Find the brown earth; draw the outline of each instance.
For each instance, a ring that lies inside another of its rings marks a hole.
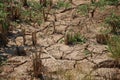
[[[11,39],[10,38],[10,42],[8,44],[9,48],[4,48],[6,49],[1,48],[0,52],[4,55],[8,57],[7,61],[1,68],[0,79],[3,80],[40,80],[37,78],[33,78],[32,59],[32,54],[40,53],[40,49],[42,46],[43,52],[41,52],[42,56],[41,57],[43,65],[43,75],[46,79],[44,80],[120,80],[120,70],[117,68],[103,68],[93,69],[94,66],[100,62],[102,62],[106,60],[112,60],[109,56],[110,52],[108,52],[107,47],[107,45],[103,45],[96,42],[95,36],[100,33],[100,31],[104,29],[102,25],[101,24],[103,21],[103,19],[107,12],[107,9],[105,12],[101,12],[97,11],[94,18],[93,19],[87,18],[83,16],[83,18],[80,14],[76,14],[77,18],[72,19],[72,16],[76,9],[72,9],[67,11],[63,13],[60,13],[61,10],[59,10],[55,11],[59,14],[56,14],[57,20],[55,23],[56,32],[54,33],[53,34],[54,29],[53,22],[54,18],[53,16],[49,16],[49,21],[42,23],[40,26],[36,24],[35,23],[34,27],[26,24],[21,24],[23,29],[24,27],[25,29],[27,34],[31,34],[31,32],[38,31],[37,36],[37,47],[35,48],[32,46],[31,35],[26,35],[26,46],[23,45],[23,39],[21,35],[20,37],[21,31],[20,26],[16,26],[16,29],[12,32],[18,35],[14,35],[18,37]],[[64,44],[64,36],[67,31],[71,30],[72,28],[73,32],[78,32],[82,34],[88,40],[83,44],[78,44],[70,46]],[[25,49],[27,55],[25,56],[18,56],[14,54],[16,51],[16,44],[20,47]],[[73,0],[74,4],[78,5],[79,4],[88,2],[88,0]],[[86,56],[84,51],[87,45],[88,45],[87,50],[91,53]],[[44,52],[44,50],[48,52],[49,53]],[[52,79],[48,79],[52,77]]]

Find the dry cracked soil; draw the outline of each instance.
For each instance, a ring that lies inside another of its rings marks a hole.
[[[0,74],[1,80],[41,80],[38,78],[34,78],[33,75],[33,69],[32,60],[33,56],[32,55],[41,53],[41,58],[43,67],[42,72],[43,76],[46,80],[120,80],[120,70],[117,68],[107,68],[103,67],[94,69],[94,66],[101,62],[107,61],[108,60],[112,60],[109,56],[110,52],[107,49],[107,45],[100,44],[96,42],[96,34],[99,34],[100,32],[103,28],[101,24],[102,20],[102,17],[103,19],[105,14],[106,16],[107,11],[102,13],[98,11],[95,13],[95,17],[92,19],[84,17],[74,12],[77,10],[73,9],[64,12],[60,12],[64,10],[62,9],[60,10],[56,10],[56,21],[54,21],[54,16],[48,16],[48,21],[44,22],[40,25],[31,23],[31,25],[30,25],[23,23],[15,27],[17,28],[13,30],[14,35],[10,38],[10,40],[8,44],[9,47],[5,48],[1,48],[0,51],[2,55],[7,56],[7,60],[1,68],[1,72]],[[87,39],[85,43],[81,44],[69,45],[65,45],[64,41],[65,33],[70,30],[74,32],[78,32],[84,36]],[[36,47],[32,46],[31,33],[35,31],[39,31],[37,33],[37,43]],[[16,50],[16,46],[19,46],[20,48],[25,50],[26,54],[27,55],[21,56],[19,56],[15,55]],[[21,35],[21,25],[25,30],[27,35],[25,36],[26,40],[26,45],[23,45],[23,39]],[[88,2],[87,0],[73,0],[74,4],[77,4],[71,6],[74,7],[77,5]],[[87,55],[85,52],[86,47],[89,53]],[[56,0],[52,0],[55,2],[56,4]],[[77,16],[74,19],[73,16]],[[55,27],[55,33],[54,30],[54,25]],[[116,79],[112,78],[115,77],[116,75]]]

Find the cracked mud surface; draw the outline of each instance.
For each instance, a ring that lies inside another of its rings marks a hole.
[[[43,49],[43,52],[41,52],[41,57],[43,65],[43,75],[46,76],[53,76],[53,79],[49,79],[52,80],[67,80],[67,77],[70,76],[70,80],[87,80],[89,79],[85,79],[85,75],[90,77],[89,73],[92,73],[92,75],[96,76],[89,80],[107,80],[103,77],[111,77],[111,75],[115,75],[120,78],[120,71],[119,69],[109,68],[100,68],[94,71],[93,69],[94,65],[98,64],[98,63],[112,58],[109,57],[109,52],[107,51],[107,47],[106,45],[102,45],[97,43],[95,38],[96,34],[98,34],[102,27],[101,26],[98,20],[94,19],[92,20],[94,21],[85,20],[85,17],[80,17],[80,15],[79,15],[74,19],[72,19],[72,15],[75,10],[73,9],[62,13],[58,10],[56,15],[57,19],[57,20],[56,22],[55,20],[53,25],[53,19],[54,20],[52,16],[49,16],[49,21],[42,23],[40,26],[36,24],[34,27],[26,24],[22,24],[22,27],[25,28],[26,32],[27,35],[25,36],[26,40],[26,44],[24,47],[22,36],[20,36],[21,32],[20,26],[17,26],[15,30],[13,31],[15,34],[12,40],[11,38],[9,44],[8,42],[9,47],[4,49],[1,49],[0,52],[8,57],[8,59],[6,63],[1,67],[2,73],[0,73],[0,77],[4,79],[2,80],[7,80],[6,78],[10,78],[8,80],[40,80],[38,79],[32,79],[32,54],[39,53],[41,48]],[[70,45],[65,45],[64,43],[64,39],[65,33],[71,29],[75,32],[80,32],[87,40],[86,42],[82,44]],[[15,49],[16,45],[23,47],[25,50],[27,55],[25,56],[18,56],[14,55],[16,48]],[[31,32],[35,32],[33,31],[38,31],[37,34],[37,45],[35,49],[32,45],[31,36]],[[86,2],[83,0],[73,0],[76,4],[80,4]],[[86,55],[84,51],[87,45],[88,45],[87,49],[92,53],[87,55]],[[53,33],[54,31],[54,24],[55,24],[55,29],[56,29],[55,33]],[[82,25],[85,21],[86,26]],[[118,74],[114,73],[117,69]],[[48,52],[46,54],[44,50]],[[48,79],[46,78],[46,80],[50,80]],[[114,79],[112,80],[116,80],[118,79]],[[81,23],[80,25],[79,22]]]

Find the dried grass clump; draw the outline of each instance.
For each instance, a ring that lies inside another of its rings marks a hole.
[[[34,77],[41,78],[39,79],[44,80],[43,75],[43,67],[41,57],[41,53],[35,53],[33,56],[33,73]]]
[[[80,43],[85,43],[86,39],[82,36],[80,35],[82,34],[71,32],[67,32],[65,36],[65,44],[68,45],[72,45]]]
[[[96,38],[97,43],[102,44],[107,44],[107,43],[110,38],[111,37],[107,34],[98,34],[97,33]]]

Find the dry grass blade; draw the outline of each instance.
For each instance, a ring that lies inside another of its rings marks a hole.
[[[23,35],[22,33],[23,39],[23,44],[24,46],[26,41],[25,34],[25,29],[22,29],[22,31]]]
[[[41,78],[39,79],[44,80],[43,75],[43,67],[41,57],[41,53],[35,53],[33,56],[32,54],[33,58],[33,71],[34,77]]]
[[[50,56],[50,58],[51,58],[56,61],[56,59],[52,56],[44,49],[43,50],[44,52]]]
[[[33,46],[36,46],[37,42],[37,40],[36,31],[32,33],[32,42]]]

